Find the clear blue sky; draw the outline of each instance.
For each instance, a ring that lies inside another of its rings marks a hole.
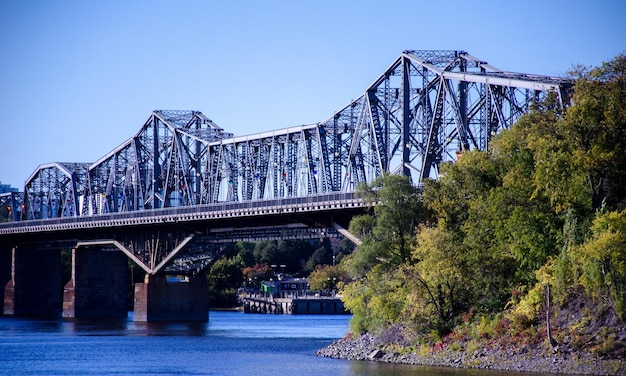
[[[93,162],[135,134],[154,109],[178,109],[199,110],[229,132],[241,135],[322,121],[360,94],[405,49],[462,49],[502,70],[561,76],[576,63],[596,66],[626,50],[626,2],[620,0],[428,1],[412,0],[341,1],[333,0],[247,1],[171,0],[106,1],[86,0],[0,0],[0,128],[3,140],[0,155],[0,181],[22,189],[25,181],[40,164],[51,162]]]

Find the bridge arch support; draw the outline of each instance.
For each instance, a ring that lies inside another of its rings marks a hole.
[[[72,249],[72,275],[70,281],[64,286],[63,305],[63,318],[98,317],[126,317],[129,308],[128,285],[129,278],[128,263],[129,259],[145,271],[144,282],[135,284],[133,299],[133,321],[208,321],[208,285],[203,275],[168,277],[163,271],[164,267],[190,242],[194,235],[189,235],[180,242],[163,258],[147,264],[137,254],[117,240],[100,240],[80,242]]]

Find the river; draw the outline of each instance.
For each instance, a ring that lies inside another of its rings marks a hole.
[[[473,376],[514,375],[518,374],[444,368],[386,364],[321,358],[314,355],[316,350],[345,335],[348,329],[350,315],[261,315],[233,312],[211,311],[208,323],[138,323],[132,321],[132,312],[127,319],[88,320],[32,319],[0,317],[0,374],[5,375],[261,375],[346,375],[368,375]]]

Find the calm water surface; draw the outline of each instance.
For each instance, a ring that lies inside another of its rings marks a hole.
[[[211,312],[209,323],[168,324],[134,323],[131,318],[110,320],[42,320],[0,317],[0,375],[246,375],[358,375],[485,376],[501,374],[511,376],[521,374],[462,370],[443,368],[393,365],[322,358],[314,356],[315,351],[344,336],[348,329],[350,315],[254,315],[237,312]]]

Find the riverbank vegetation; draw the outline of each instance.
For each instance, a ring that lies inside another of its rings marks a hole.
[[[346,306],[353,314],[352,333],[381,333],[393,327],[402,327],[404,333],[413,333],[413,339],[395,351],[430,351],[437,346],[452,346],[465,350],[484,346],[490,341],[509,347],[544,346],[551,352],[580,351],[611,358],[624,358],[626,354],[626,157],[626,56],[622,54],[596,68],[575,67],[571,73],[576,79],[572,105],[565,110],[556,105],[554,96],[538,103],[511,128],[495,136],[488,151],[464,151],[456,163],[440,165],[440,179],[425,181],[421,190],[401,176],[385,176],[369,186],[360,187],[358,192],[373,203],[371,213],[353,219],[349,230],[364,241],[358,251],[344,258],[339,266],[353,281],[342,285],[341,292]]]

